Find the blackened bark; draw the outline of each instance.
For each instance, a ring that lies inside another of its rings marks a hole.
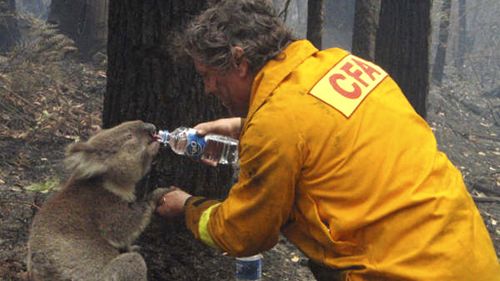
[[[458,0],[458,17],[459,21],[458,30],[458,42],[457,53],[455,63],[456,67],[460,72],[464,66],[464,61],[468,47],[467,33],[467,29],[466,27],[467,23],[466,16],[466,0]]]
[[[50,4],[50,0],[17,0],[17,4],[16,8],[18,12],[20,11],[30,13],[36,17],[39,18],[46,20],[48,15],[48,11]]]
[[[352,44],[352,53],[363,58],[371,61],[375,61],[375,47],[380,8],[380,0],[356,0],[355,7],[355,13],[353,33]]]
[[[334,47],[338,47],[347,50],[351,50],[352,45],[353,29],[354,19],[355,1],[349,0],[330,0],[324,2],[323,10],[324,14],[322,45],[323,49]]]
[[[19,39],[20,35],[17,23],[16,16],[15,0],[0,0],[0,52],[7,52],[11,50],[15,45]]]
[[[307,28],[307,39],[313,43],[320,50],[322,46],[322,40],[323,18],[323,0],[308,0],[308,5]]]
[[[395,80],[399,85],[414,108],[424,119],[426,115],[426,98],[428,93],[429,83],[429,60],[428,56],[429,50],[430,16],[431,0],[382,0],[381,7],[379,25],[379,29],[377,33],[375,61],[387,71]]]
[[[437,49],[432,72],[432,79],[439,85],[441,85],[444,73],[444,67],[446,63],[446,53],[448,46],[449,28],[450,24],[451,6],[451,0],[443,0],[442,6],[439,14],[440,18],[439,33]]]
[[[119,1],[110,1],[109,41],[108,48],[108,71],[107,92],[104,99],[103,123],[105,127],[110,127],[127,120],[140,119],[153,123],[162,129],[173,129],[181,125],[192,126],[200,122],[226,116],[226,111],[214,97],[203,94],[203,85],[192,64],[182,65],[175,63],[168,50],[172,47],[171,32],[177,30],[188,18],[203,9],[205,1],[196,0],[186,1],[151,2],[145,3],[139,0]],[[217,178],[213,168],[199,169],[204,166],[190,161],[183,162],[184,157],[174,155],[167,150],[168,162],[161,159],[163,172],[170,176],[164,184],[174,183],[193,188],[205,184],[213,188],[220,187],[221,182],[214,182],[208,179]],[[211,172],[209,177],[207,170]]]
[[[84,13],[84,22],[80,24],[79,35],[77,43],[84,52],[84,56],[88,57],[99,51],[106,51],[107,35],[108,11],[109,0],[101,0],[87,1],[85,2]]]
[[[107,90],[104,100],[103,125],[107,128],[127,120],[140,119],[154,124],[160,129],[173,129],[179,126],[192,126],[200,122],[226,116],[226,111],[215,98],[204,94],[202,82],[191,63],[179,64],[169,54],[172,44],[171,32],[176,31],[192,16],[200,12],[205,6],[207,1],[191,0],[159,1],[125,0],[111,0],[109,8],[108,71]],[[198,242],[187,232],[181,219],[171,223],[165,223],[166,219],[157,219],[145,233],[140,241],[149,269],[149,280],[212,280],[210,276],[214,277],[225,273],[220,267],[226,265],[228,273],[233,271],[229,264],[230,260],[212,252]],[[149,179],[139,188],[142,194],[154,187],[176,185],[193,194],[217,198],[224,197],[229,187],[232,170],[228,167],[212,168],[190,160],[183,156],[176,155],[167,148],[161,152]],[[199,272],[197,264],[204,262],[215,263],[214,272]]]
[[[105,50],[107,37],[107,28],[108,4],[109,0],[73,0],[69,1],[63,0],[52,0],[48,18],[48,22],[58,25],[60,31],[75,41],[81,53],[83,58],[88,58],[98,51]]]

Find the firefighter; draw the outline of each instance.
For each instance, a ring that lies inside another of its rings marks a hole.
[[[415,112],[394,80],[380,67],[338,48],[319,51],[308,40],[295,40],[266,0],[222,0],[196,17],[184,31],[181,40],[182,51],[191,58],[197,71],[203,79],[206,93],[218,97],[235,117],[198,124],[195,128],[199,134],[216,133],[239,138],[240,175],[225,200],[221,201],[190,195],[178,187],[164,195],[156,212],[166,217],[184,214],[186,223],[196,239],[233,256],[247,256],[268,250],[276,244],[281,232],[310,259],[310,267],[318,280],[343,280],[500,281],[500,268],[491,240],[480,215],[464,184],[461,174],[439,149],[429,125]]]

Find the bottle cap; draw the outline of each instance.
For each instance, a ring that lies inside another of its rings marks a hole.
[[[164,143],[162,144],[167,144],[170,138],[170,134],[168,130],[159,130],[158,133],[157,137],[159,142]]]

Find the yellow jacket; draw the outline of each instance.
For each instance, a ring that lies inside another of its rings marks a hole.
[[[277,243],[280,231],[309,257],[315,261],[344,271],[345,280],[500,281],[500,268],[491,240],[480,215],[464,184],[460,173],[437,147],[432,131],[423,119],[415,112],[393,80],[378,66],[355,57],[340,49],[318,51],[307,41],[297,41],[288,46],[280,58],[267,63],[254,80],[249,112],[240,137],[240,175],[225,201],[218,203],[197,197],[188,200],[185,221],[197,238],[232,255],[245,256],[270,249]]]

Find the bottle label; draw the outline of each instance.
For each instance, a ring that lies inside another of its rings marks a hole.
[[[262,274],[262,258],[258,258],[254,260],[244,260],[236,259],[236,280],[261,280]]]
[[[197,135],[195,130],[189,130],[187,136],[187,142],[186,153],[185,153],[187,156],[192,158],[198,160],[201,156],[205,147],[206,143],[203,136],[201,136]]]

